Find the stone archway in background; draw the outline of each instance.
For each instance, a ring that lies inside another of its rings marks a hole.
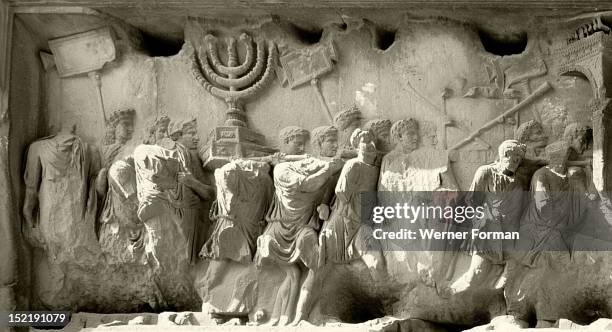
[[[612,145],[612,119],[612,105],[607,86],[612,84],[610,70],[612,70],[612,36],[602,31],[597,31],[589,35],[573,41],[568,41],[567,45],[555,50],[556,73],[560,76],[584,76],[590,83],[593,93],[593,99],[589,105],[592,113],[593,143],[593,180],[598,191],[603,192],[612,191],[612,170],[609,165],[612,161]]]

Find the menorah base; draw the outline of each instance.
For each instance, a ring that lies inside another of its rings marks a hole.
[[[203,157],[205,169],[213,170],[227,163],[232,159],[239,158],[245,158],[267,156],[278,151],[264,145],[265,140],[264,136],[246,127],[238,126],[225,126],[215,128],[211,133],[209,137],[209,142]]]

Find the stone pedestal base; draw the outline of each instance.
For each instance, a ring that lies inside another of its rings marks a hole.
[[[212,170],[222,166],[228,162],[233,158],[241,158],[258,157],[272,154],[278,150],[269,148],[265,146],[265,140],[264,136],[246,127],[234,126],[225,126],[221,127],[216,127],[209,135],[208,145],[204,154],[204,167]]]

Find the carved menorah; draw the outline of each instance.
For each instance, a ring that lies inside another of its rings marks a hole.
[[[217,48],[218,39],[211,35],[206,35],[203,44],[199,47],[194,59],[192,71],[196,80],[209,92],[214,96],[224,100],[228,106],[224,126],[217,127],[211,132],[204,157],[204,166],[210,169],[214,169],[226,163],[233,158],[263,156],[276,152],[265,145],[265,137],[247,127],[247,117],[242,105],[243,101],[253,96],[265,87],[272,80],[277,60],[276,45],[272,42],[267,42],[261,38],[257,39],[254,47],[252,38],[244,32],[239,38],[245,48],[245,58],[240,64],[236,38],[228,38],[227,43],[227,60],[224,65],[220,60]]]
[[[212,35],[205,35],[204,44],[199,47],[194,65],[200,68],[194,68],[194,74],[197,81],[208,91],[216,97],[224,100],[228,104],[225,125],[246,127],[246,116],[241,102],[253,96],[261,90],[271,81],[276,63],[277,52],[274,42],[268,42],[266,51],[266,41],[261,38],[257,39],[254,48],[252,38],[243,32],[238,39],[244,44],[246,51],[244,61],[238,65],[239,59],[236,47],[236,39],[232,37],[227,40],[227,61],[225,65],[220,61],[217,46],[218,39]]]

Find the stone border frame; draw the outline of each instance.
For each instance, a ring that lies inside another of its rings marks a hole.
[[[14,310],[16,306],[14,287],[17,283],[17,262],[16,236],[19,232],[20,215],[13,203],[12,181],[17,181],[21,179],[9,179],[9,156],[8,151],[10,122],[8,116],[8,109],[13,19],[15,11],[22,13],[32,13],[45,12],[45,8],[63,8],[68,12],[72,11],[86,14],[96,13],[92,9],[109,6],[139,7],[140,2],[136,0],[121,1],[115,0],[102,2],[95,0],[0,0],[0,255],[6,263],[0,271],[0,311]],[[605,163],[606,158],[612,158],[612,101],[606,88],[610,83],[609,73],[611,69],[612,36],[599,32],[556,50],[557,75],[573,75],[579,73],[588,79],[593,90],[594,99],[591,105],[593,116],[593,174],[595,185],[600,192],[612,190],[612,168]],[[421,0],[384,0],[380,1],[362,0],[342,1],[342,6],[346,8],[356,7],[385,9],[401,7],[408,8],[426,3],[429,8],[444,8],[450,6],[486,8],[539,8],[576,9],[575,0],[548,0],[532,1],[520,0],[508,2],[504,0],[467,0],[463,1],[435,0],[430,2]],[[316,5],[306,5],[300,0],[291,0],[255,1],[247,6],[240,0],[212,0],[208,1],[186,0],[181,6],[187,8],[192,7],[201,8],[272,9],[281,4],[287,8],[305,8],[335,9],[340,5],[330,0],[318,1]],[[586,1],[582,10],[604,10],[610,6],[602,1]],[[165,1],[159,1],[156,5],[163,6]]]
[[[8,116],[8,106],[10,79],[10,72],[11,42],[13,22],[13,12],[7,0],[0,0],[0,255],[5,265],[0,270],[0,311],[16,310],[15,294],[14,289],[17,283],[17,253],[15,236],[19,223],[15,222],[17,215],[12,202],[13,196],[11,181],[9,174],[9,134],[10,124]]]

